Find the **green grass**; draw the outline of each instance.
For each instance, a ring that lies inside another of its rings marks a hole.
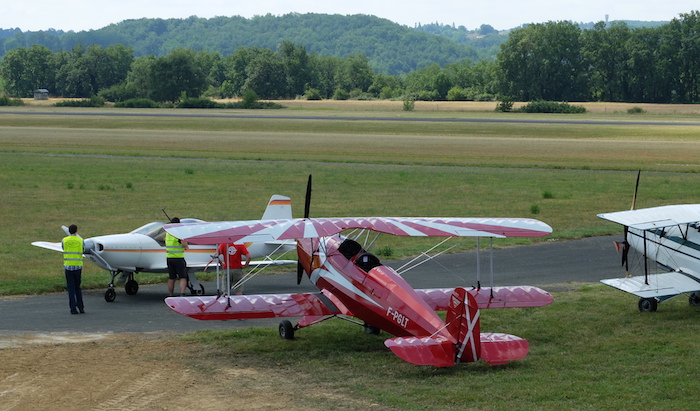
[[[596,213],[626,209],[630,205],[636,169],[643,168],[638,207],[697,202],[700,192],[697,182],[700,126],[663,127],[659,126],[408,122],[351,120],[325,121],[251,118],[139,117],[48,115],[18,115],[10,111],[0,114],[0,184],[4,189],[0,209],[7,222],[0,244],[0,295],[61,291],[60,254],[28,245],[34,240],[59,241],[63,234],[59,226],[77,223],[84,237],[126,232],[146,223],[164,218],[160,210],[165,207],[170,215],[198,217],[207,220],[258,219],[272,193],[291,196],[296,216],[301,216],[307,174],[314,174],[313,216],[500,216],[535,217],[554,227],[553,240],[617,233],[621,228],[596,218]],[[415,254],[434,244],[432,239],[398,238],[384,236],[376,246],[391,251],[393,259]],[[105,287],[107,275],[87,263],[84,278],[86,287]],[[469,116],[477,118],[495,118],[495,113],[419,113],[410,116]],[[499,248],[539,240],[495,241]],[[162,276],[140,275],[140,282],[161,282]],[[332,111],[329,116],[358,116],[356,112]],[[397,113],[368,112],[376,117],[390,117]],[[654,115],[654,121],[678,117]],[[592,119],[616,118],[620,116],[587,116]],[[84,109],[61,109],[66,112],[96,111]]]
[[[700,330],[697,308],[689,306],[685,297],[664,302],[656,314],[638,313],[635,298],[596,284],[571,293],[555,293],[555,302],[547,307],[528,309],[482,310],[482,331],[510,333],[528,339],[531,351],[524,359],[501,366],[490,366],[482,362],[463,364],[449,368],[422,367],[409,364],[394,356],[382,343],[389,335],[369,336],[360,327],[338,320],[331,320],[296,332],[296,340],[288,341],[279,338],[276,329],[240,329],[228,331],[204,331],[186,335],[183,339],[200,343],[197,365],[208,364],[208,373],[222,367],[240,367],[251,366],[277,374],[291,374],[299,384],[298,395],[304,396],[304,386],[320,387],[329,391],[341,390],[351,397],[361,397],[382,405],[407,410],[500,409],[606,409],[615,410],[636,408],[641,404],[648,408],[690,409],[698,399],[694,380],[697,367],[697,334]]]

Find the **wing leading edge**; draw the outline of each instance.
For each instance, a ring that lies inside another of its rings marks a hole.
[[[174,236],[195,244],[214,244],[228,242],[251,242],[323,237],[334,235],[349,229],[367,229],[378,232],[401,236],[461,236],[484,237],[541,237],[553,232],[550,226],[538,220],[525,218],[452,218],[430,217],[346,217],[342,218],[328,218],[242,221],[220,222],[192,224],[166,224],[165,229]]]
[[[700,204],[689,204],[685,205],[671,205],[641,209],[597,214],[598,217],[626,226],[643,230],[666,227],[681,224],[695,223],[700,221]]]

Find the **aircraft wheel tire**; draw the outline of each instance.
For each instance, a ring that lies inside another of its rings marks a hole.
[[[365,334],[372,335],[379,335],[381,331],[380,329],[376,327],[369,324],[365,324],[364,326],[364,330]]]
[[[200,284],[200,288],[197,290],[193,290],[193,294],[198,295],[196,296],[201,296],[205,294],[205,290],[203,285]]]
[[[694,306],[700,306],[700,294],[694,292],[690,294],[689,299],[689,303]]]
[[[127,295],[133,295],[137,294],[139,287],[138,283],[134,280],[130,280],[126,282],[125,287],[125,291]]]
[[[286,320],[284,320],[280,322],[279,327],[279,333],[280,337],[287,340],[291,340],[294,339],[294,328],[290,321]]]
[[[108,288],[110,289],[107,289],[104,296],[106,301],[108,302],[112,302],[114,301],[116,297],[116,293],[114,289],[112,288]]]
[[[638,303],[638,307],[640,312],[656,312],[658,307],[658,303],[656,299],[654,298],[640,298],[640,299]]]

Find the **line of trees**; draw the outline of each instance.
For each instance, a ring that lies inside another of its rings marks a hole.
[[[419,100],[478,100],[507,99],[520,101],[543,100],[566,101],[611,101],[677,103],[699,103],[700,96],[700,12],[694,11],[659,27],[630,29],[625,23],[598,23],[590,30],[582,30],[571,22],[551,22],[531,25],[513,31],[502,45],[495,61],[472,62],[467,60],[445,65],[432,64],[403,75],[375,73],[365,55],[356,54],[345,57],[321,56],[289,41],[283,41],[275,50],[253,47],[239,47],[234,53],[224,56],[216,52],[175,49],[161,57],[149,56],[135,57],[131,49],[123,45],[75,47],[70,51],[53,52],[40,45],[9,50],[0,62],[0,81],[5,94],[16,97],[29,97],[35,88],[46,88],[57,96],[86,98],[97,95],[111,101],[122,101],[133,98],[147,98],[157,101],[177,101],[183,96],[236,97],[251,89],[262,99],[311,98],[411,98]]]

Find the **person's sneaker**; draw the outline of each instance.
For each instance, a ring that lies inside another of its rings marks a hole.
[[[79,313],[82,314],[86,313],[85,312],[85,310],[83,309],[79,309]]]
[[[78,314],[78,311],[73,310],[72,309],[71,314]]]
[[[180,293],[180,297],[186,297],[186,294],[182,293],[181,295]]]

